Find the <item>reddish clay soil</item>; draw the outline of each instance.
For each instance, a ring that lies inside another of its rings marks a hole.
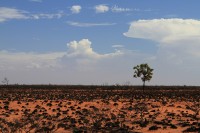
[[[182,89],[181,87],[173,89],[148,89],[143,92],[142,90],[132,87],[113,87],[114,89],[103,87],[96,87],[88,89],[79,87],[71,89],[67,87],[50,89],[42,87],[42,89],[33,88],[7,87],[0,87],[0,132],[6,133],[15,132],[28,133],[26,132],[35,133],[47,132],[56,133],[72,133],[70,132],[79,133],[92,133],[90,132],[107,133],[134,133],[138,132],[145,133],[170,133],[193,132],[200,132],[200,100],[200,91],[198,88],[194,89]]]

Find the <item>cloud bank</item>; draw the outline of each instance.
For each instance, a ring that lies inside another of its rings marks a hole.
[[[29,52],[31,53],[19,52],[14,52],[4,51],[0,51],[0,59],[1,61],[0,66],[0,70],[10,70],[25,69],[40,68],[51,68],[56,67],[58,66],[57,59],[60,58],[66,54],[67,53],[62,52],[52,53],[37,53]]]
[[[10,81],[10,83],[16,83],[23,84],[21,83],[32,84],[30,83],[39,84],[46,84],[50,83],[63,84],[102,84],[106,82],[113,83],[121,81],[119,80],[125,81],[124,77],[120,77],[116,78],[115,76],[110,73],[116,73],[121,70],[122,65],[126,65],[119,62],[124,55],[124,51],[118,50],[113,51],[115,52],[101,54],[93,50],[92,46],[92,42],[88,39],[83,39],[78,41],[72,41],[67,43],[67,48],[65,52],[34,53],[32,52],[24,53],[26,52],[20,52],[0,51],[0,70],[1,74],[0,78],[7,77]],[[113,68],[112,68],[114,64],[116,66]]]
[[[157,67],[155,70],[157,69],[156,74],[157,72],[157,77],[162,77],[163,79],[161,83],[165,83],[173,85],[174,84],[188,84],[188,79],[194,79],[190,85],[199,84],[197,80],[197,73],[200,74],[200,71],[198,71],[198,66],[200,66],[200,53],[199,55],[200,47],[200,21],[193,19],[184,19],[175,18],[171,19],[163,19],[141,20],[131,22],[129,29],[124,35],[128,37],[142,39],[151,40],[157,43],[157,51],[155,55],[154,61],[151,62]]]

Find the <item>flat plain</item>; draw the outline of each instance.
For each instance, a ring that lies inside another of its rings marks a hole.
[[[200,87],[182,86],[147,86],[143,92],[142,87],[136,86],[88,86],[42,85],[16,85],[0,86],[0,87],[0,132],[7,133],[13,132],[20,133],[39,133],[43,132],[58,133],[88,133],[92,132],[105,133],[103,132],[112,133],[136,133],[140,132],[153,133],[159,133],[200,132]]]

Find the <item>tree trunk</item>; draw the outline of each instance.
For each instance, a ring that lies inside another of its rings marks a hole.
[[[143,92],[144,94],[145,82],[145,81],[143,81]]]

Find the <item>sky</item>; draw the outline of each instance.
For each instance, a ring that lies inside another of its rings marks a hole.
[[[142,63],[148,63],[150,67],[154,69],[153,74],[153,78],[146,85],[200,85],[199,79],[200,71],[200,23],[199,8],[200,0],[167,0],[163,1],[159,0],[97,0],[21,0],[0,0],[0,81],[7,77],[9,84],[64,84],[87,85],[111,85],[115,84],[126,85],[142,85],[142,80],[133,78],[134,71],[133,67]]]

